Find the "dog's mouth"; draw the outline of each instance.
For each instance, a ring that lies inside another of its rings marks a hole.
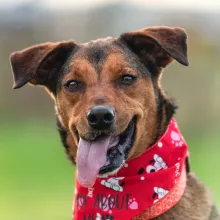
[[[97,177],[105,177],[111,174],[115,173],[122,167],[126,160],[130,151],[133,146],[135,138],[135,132],[136,118],[134,117],[130,122],[124,132],[117,136],[109,136],[105,134],[102,134],[95,138],[94,140],[90,141],[80,138],[79,137],[79,142],[76,161],[77,163],[77,175],[78,181],[82,186],[87,187],[92,187],[94,184]]]

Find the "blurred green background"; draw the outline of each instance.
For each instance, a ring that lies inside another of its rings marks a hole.
[[[67,159],[59,139],[56,129],[53,103],[49,96],[40,88],[35,88],[28,86],[16,91],[12,91],[12,76],[8,59],[10,53],[41,42],[73,39],[78,43],[101,37],[111,36],[116,37],[123,32],[155,25],[161,25],[180,26],[185,28],[189,37],[188,41],[190,66],[186,68],[176,63],[172,65],[164,72],[163,85],[166,91],[176,99],[180,108],[176,116],[183,134],[189,145],[191,156],[191,168],[211,190],[216,204],[220,208],[220,136],[220,98],[220,2],[216,0],[202,1],[191,1],[187,0],[179,2],[170,0],[166,1],[159,0],[155,1],[145,0],[102,1],[98,0],[91,1],[87,0],[76,1],[64,0],[60,1],[56,0],[41,1],[27,0],[0,0],[0,152],[0,220],[7,220],[53,220],[66,220],[71,219],[71,214],[74,186],[74,168]]]

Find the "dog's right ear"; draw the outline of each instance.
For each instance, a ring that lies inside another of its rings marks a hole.
[[[11,64],[14,77],[14,83],[13,88],[16,89],[21,87],[29,82],[34,85],[42,85],[48,87],[51,91],[49,84],[51,82],[56,78],[56,73],[62,66],[67,59],[69,55],[73,50],[76,44],[72,41],[64,41],[66,42],[50,43],[46,43],[33,46],[23,50],[12,53],[10,57]]]

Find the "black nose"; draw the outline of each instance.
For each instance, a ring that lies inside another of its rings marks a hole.
[[[87,119],[90,126],[96,129],[102,130],[105,129],[109,128],[114,122],[115,118],[115,114],[113,108],[112,108],[108,106],[103,106],[99,105],[101,106],[96,106],[91,109],[87,114]]]

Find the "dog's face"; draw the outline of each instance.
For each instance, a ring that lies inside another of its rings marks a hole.
[[[79,179],[82,185],[91,187],[97,175],[105,175],[116,172],[124,163],[128,159],[138,156],[148,148],[158,137],[174,112],[174,105],[164,96],[159,83],[161,72],[173,59],[184,65],[188,65],[186,50],[186,34],[181,28],[154,27],[124,34],[116,39],[111,38],[101,39],[78,45],[71,41],[67,42],[41,44],[12,54],[11,59],[15,83],[13,88],[19,88],[28,82],[34,85],[41,85],[45,87],[55,101],[59,128],[67,152],[71,160],[78,163]]]

